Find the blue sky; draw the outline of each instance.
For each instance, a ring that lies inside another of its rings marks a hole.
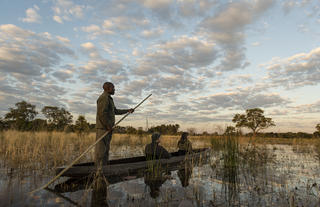
[[[107,1],[89,0],[76,1],[68,0],[37,0],[33,1],[1,0],[0,8],[0,116],[4,116],[15,103],[22,100],[35,104],[39,112],[46,105],[65,107],[77,118],[78,114],[85,115],[90,122],[95,122],[96,100],[101,92],[103,82],[112,81],[116,86],[115,103],[118,108],[132,107],[149,94],[153,94],[151,99],[123,122],[123,126],[145,127],[147,118],[150,125],[179,123],[183,131],[192,127],[200,131],[216,131],[233,124],[231,120],[236,113],[244,113],[245,109],[258,107],[264,110],[266,116],[273,118],[277,126],[268,131],[280,132],[293,131],[314,132],[316,124],[320,122],[320,65],[320,2],[308,0],[296,1],[292,0],[280,1],[271,0],[235,1],[203,0],[111,0]]]

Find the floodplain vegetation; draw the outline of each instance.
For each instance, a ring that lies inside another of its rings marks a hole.
[[[275,169],[284,167],[279,165],[276,152],[282,146],[290,146],[295,154],[308,154],[320,163],[320,139],[305,139],[265,138],[243,137],[235,135],[215,136],[207,136],[188,136],[194,148],[212,148],[208,163],[210,169],[203,172],[193,172],[192,178],[213,182],[217,183],[210,190],[212,198],[208,199],[200,193],[200,188],[194,187],[193,196],[189,196],[195,206],[300,206],[319,205],[320,193],[314,192],[314,187],[320,184],[312,181],[306,181],[304,186],[298,186],[299,190],[293,191],[292,186],[288,185],[288,179],[282,175],[277,177]],[[59,166],[69,164],[91,145],[95,140],[95,133],[90,133],[79,136],[75,133],[55,132],[22,132],[9,130],[0,132],[0,159],[1,169],[5,170],[8,176],[26,174],[33,172],[54,176],[54,168]],[[138,156],[143,154],[144,146],[151,141],[150,135],[144,135],[114,134],[111,144],[111,153],[115,157],[123,157]],[[161,139],[161,145],[171,151],[177,150],[177,143],[180,137],[172,135],[163,135]],[[92,161],[95,153],[91,150],[81,161]],[[158,204],[162,206],[170,206],[170,199]],[[128,154],[129,147],[133,153]]]

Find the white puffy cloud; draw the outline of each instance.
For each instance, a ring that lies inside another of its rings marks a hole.
[[[214,15],[207,17],[201,22],[200,27],[200,35],[204,35],[216,42],[222,50],[221,54],[223,57],[220,64],[217,68],[217,70],[225,71],[236,70],[234,69],[245,68],[249,64],[246,60],[245,52],[244,43],[245,35],[244,33],[248,25],[252,24],[254,22],[266,12],[272,5],[274,1],[272,0],[258,0],[256,1],[239,1],[231,2],[221,9],[214,13]]]
[[[68,64],[70,65],[66,65],[62,67],[60,68],[62,69],[53,72],[52,75],[54,77],[58,80],[62,82],[65,82],[70,81],[71,83],[73,82],[69,80],[72,79],[74,77],[75,73],[76,70],[74,65]]]
[[[70,40],[68,38],[60,36],[56,36],[57,39],[66,44],[70,43]]]
[[[105,58],[100,54],[100,50],[91,42],[87,42],[80,45],[83,50],[89,57],[88,61],[83,64],[79,66],[79,78],[87,83],[93,84],[94,87],[97,83],[102,83],[108,80],[114,79],[115,80],[123,81],[127,80],[121,76],[126,72],[125,68],[123,64],[120,60],[114,59]]]
[[[148,90],[149,88],[150,83],[150,79],[145,77],[145,78],[138,80],[134,80],[126,83],[123,92],[128,95],[139,96],[141,95],[143,90]]]
[[[176,11],[176,2],[174,2],[170,0],[160,0],[156,1],[148,0],[135,0],[140,3],[142,7],[152,12],[152,16],[155,17],[163,23],[177,28],[182,26],[180,20],[180,18]]]
[[[101,30],[100,26],[93,24],[92,24],[88,26],[81,27],[81,30],[85,32],[90,33],[90,38],[92,39],[101,34],[102,34],[102,30]]]
[[[320,111],[320,100],[319,100],[315,102],[310,104],[306,104],[295,106],[290,109],[295,110],[295,112],[299,114],[304,113],[319,113]]]
[[[209,111],[219,109],[243,109],[254,108],[258,107],[261,108],[265,108],[282,105],[289,103],[289,100],[282,98],[279,94],[275,94],[257,93],[253,91],[248,90],[246,91],[240,91],[225,93],[220,93],[209,96],[201,97],[194,100],[193,106],[201,110],[205,110]]]
[[[21,19],[23,22],[32,23],[40,23],[41,21],[41,17],[37,12],[39,9],[39,7],[35,5],[33,8],[28,8],[26,11],[26,17]]]
[[[54,20],[59,23],[63,23],[64,20],[69,21],[73,19],[71,18],[82,18],[84,15],[84,10],[86,7],[82,5],[75,4],[73,1],[69,0],[54,0],[54,6],[52,7],[53,13],[54,11],[53,20]]]
[[[282,58],[273,58],[270,62],[260,65],[268,70],[268,75],[267,80],[271,82],[275,86],[284,86],[288,88],[292,88],[299,87],[307,85],[317,85],[320,80],[320,47],[314,49],[307,53],[302,53],[293,55],[293,56],[281,59]]]
[[[0,76],[5,78],[0,81],[0,95],[4,97],[8,101],[0,103],[4,104],[4,108],[12,107],[18,101],[24,100],[38,106],[51,105],[59,106],[64,105],[63,96],[68,92],[63,85],[61,87],[55,80],[63,81],[68,81],[72,80],[74,68],[65,66],[59,68],[63,60],[62,56],[74,57],[74,52],[70,48],[65,38],[59,37],[54,38],[48,33],[37,33],[27,30],[21,28],[11,24],[0,25]]]
[[[98,25],[92,24],[91,25],[83,27],[81,27],[82,30],[86,32],[91,33],[99,32],[100,31],[100,27]]]
[[[214,61],[216,57],[216,53],[215,46],[213,43],[198,39],[197,37],[189,37],[183,36],[174,40],[161,43],[152,47],[142,58],[138,60],[138,65],[134,72],[139,75],[146,75],[160,72],[160,71],[174,74],[183,72],[183,70],[187,70],[193,68],[197,68],[204,67],[210,65]]]
[[[63,19],[62,21],[61,17],[55,15],[54,17],[53,15],[53,20],[61,24],[63,23]]]
[[[94,44],[90,42],[86,42],[86,43],[81,44],[81,48],[82,47],[87,50],[91,50],[95,49],[95,48]]]
[[[141,33],[142,36],[146,38],[153,38],[160,37],[164,32],[164,30],[160,28],[154,28],[156,29],[147,30],[143,30]]]
[[[1,99],[0,114],[4,114],[8,112],[8,107],[14,107],[14,104],[20,101],[24,100],[28,102],[37,106],[38,112],[42,107],[46,105],[57,106],[65,106],[65,101],[62,96],[68,93],[66,89],[62,87],[57,85],[48,79],[43,82],[31,81],[26,78],[22,80],[15,79],[8,76],[6,77],[11,81],[0,81],[0,99]],[[49,97],[48,94],[55,94]]]
[[[275,109],[271,111],[267,114],[269,115],[278,116],[282,116],[290,114],[289,113],[289,111],[285,109],[279,110],[281,109]]]
[[[114,30],[119,31],[123,31],[135,29],[138,27],[136,26],[141,27],[146,26],[150,24],[149,20],[142,17],[137,17],[123,16],[119,16],[117,17],[112,17],[104,20],[102,27],[105,31],[112,31]]]
[[[211,8],[217,4],[219,3],[217,1],[203,0],[179,0],[177,1],[178,5],[178,9],[179,13],[181,16],[189,18],[197,16],[205,16],[207,12],[209,12]]]
[[[61,42],[51,38],[47,33],[39,34],[26,30],[20,28],[16,26],[11,24],[6,25],[0,25],[0,39],[2,40],[2,44],[0,46],[0,71],[7,73],[15,73],[27,75],[35,77],[37,76],[41,76],[44,71],[58,65],[61,60],[60,55],[74,56],[74,52],[67,46]]]
[[[228,85],[230,86],[241,85],[251,83],[253,83],[253,79],[252,75],[248,75],[249,74],[245,75],[232,75],[229,77],[228,78]]]
[[[159,9],[166,8],[170,6],[172,2],[171,0],[160,0],[156,1],[150,0],[141,0],[142,4],[146,7],[152,9]]]

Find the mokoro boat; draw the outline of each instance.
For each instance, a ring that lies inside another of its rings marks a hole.
[[[108,165],[102,167],[103,172],[104,176],[109,178],[114,177],[139,176],[143,175],[145,171],[155,166],[159,169],[163,169],[167,171],[179,170],[187,161],[192,164],[201,163],[210,149],[204,148],[202,149],[194,149],[192,154],[186,155],[182,155],[177,152],[171,153],[172,157],[168,159],[151,160],[147,161],[145,156],[134,157],[114,160],[109,161]],[[84,163],[77,164],[73,166],[61,175],[61,176],[78,178],[90,176],[96,172],[96,168],[93,161],[92,162]],[[60,173],[61,171],[65,169],[65,166],[56,168],[56,174]]]

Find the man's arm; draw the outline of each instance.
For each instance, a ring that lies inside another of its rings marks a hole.
[[[115,114],[116,115],[120,115],[124,114],[128,112],[133,113],[134,111],[134,109],[117,109],[116,107],[114,108]]]

